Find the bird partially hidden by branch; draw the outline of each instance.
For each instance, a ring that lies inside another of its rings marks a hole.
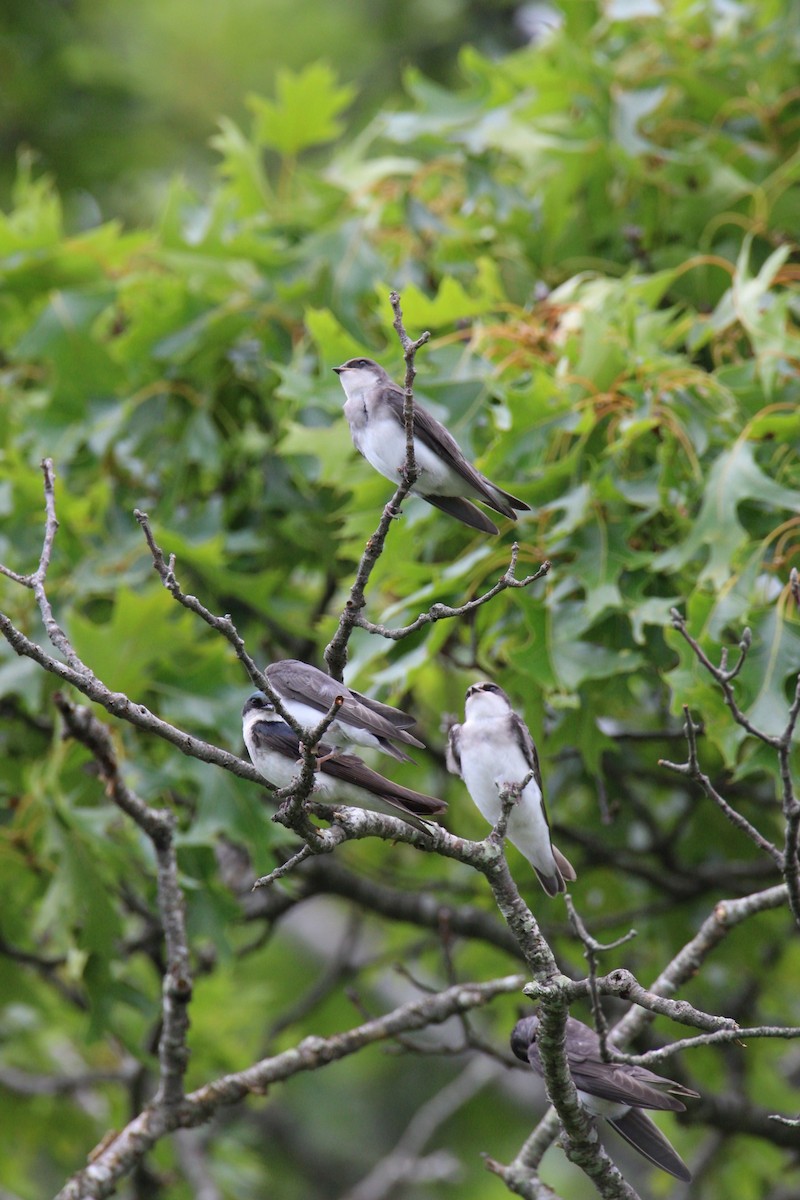
[[[424,828],[424,822],[446,811],[447,806],[444,801],[407,788],[388,779],[371,769],[357,755],[337,754],[331,744],[319,743],[314,750],[317,758],[313,793],[314,799],[333,804],[347,804],[400,816],[419,828]],[[253,764],[263,777],[279,787],[288,787],[299,775],[298,761],[303,753],[299,738],[278,713],[274,705],[261,691],[249,695],[242,712],[244,741]]]
[[[413,442],[416,479],[411,488],[429,503],[470,527],[492,535],[499,532],[494,523],[470,501],[476,500],[512,520],[516,519],[516,510],[529,510],[529,505],[495,485],[469,462],[448,430],[415,400],[413,406]],[[404,422],[404,393],[379,364],[368,358],[354,358],[335,368],[347,397],[344,407],[354,445],[376,470],[396,485],[403,479],[407,455],[406,434]]]
[[[599,1036],[590,1027],[575,1018],[568,1017],[566,1024],[566,1055],[568,1067],[582,1104],[592,1115],[601,1116],[636,1150],[660,1169],[686,1182],[691,1180],[690,1172],[671,1144],[643,1109],[678,1112],[686,1109],[682,1098],[698,1098],[698,1093],[641,1066],[603,1061]],[[527,1063],[542,1077],[544,1073],[538,1044],[539,1018],[534,1015],[519,1020],[511,1033],[511,1048],[516,1057]]]
[[[422,748],[425,744],[408,731],[415,725],[414,718],[398,709],[365,696],[347,687],[316,667],[294,659],[284,659],[271,664],[265,668],[264,674],[285,708],[298,724],[307,728],[314,728],[339,697],[341,703],[326,733],[326,741],[337,747],[356,745],[378,749],[400,761],[415,761],[404,750],[394,745],[395,742]]]

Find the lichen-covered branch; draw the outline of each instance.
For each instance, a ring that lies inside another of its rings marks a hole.
[[[151,841],[156,856],[158,907],[164,936],[166,964],[162,984],[161,1031],[159,1041],[159,1088],[153,1103],[154,1108],[174,1108],[183,1098],[183,1081],[188,1061],[187,1035],[189,1026],[188,1009],[192,993],[192,978],[183,897],[178,881],[178,869],[173,837],[175,821],[171,812],[148,806],[122,779],[112,741],[108,731],[88,708],[76,705],[60,693],[54,698],[69,735],[86,746],[94,758],[110,799],[135,822]]]
[[[352,1029],[326,1038],[309,1037],[285,1052],[263,1060],[242,1071],[219,1078],[186,1095],[178,1106],[149,1105],[114,1136],[96,1149],[88,1166],[81,1171],[58,1193],[57,1200],[102,1200],[116,1190],[117,1185],[155,1144],[175,1130],[195,1127],[211,1119],[220,1109],[239,1102],[249,1095],[261,1095],[272,1085],[305,1071],[317,1070],[381,1041],[445,1021],[452,1016],[490,1003],[497,996],[518,991],[522,981],[519,976],[509,976],[482,983],[463,983],[404,1005]]]

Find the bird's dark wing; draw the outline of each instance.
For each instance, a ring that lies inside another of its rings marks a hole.
[[[491,508],[512,519],[516,519],[515,509],[528,510],[529,505],[490,483],[466,458],[455,440],[446,428],[425,409],[415,402],[414,407],[414,434],[479,494],[481,500]],[[382,397],[398,424],[403,428],[404,392],[393,385],[383,389]]]
[[[495,524],[471,502],[462,497],[455,497],[420,493],[428,503],[471,528],[493,535],[499,532]]]
[[[349,689],[351,695],[367,708],[387,721],[397,729],[409,729],[416,724],[415,718],[399,709],[366,696],[353,689]]]
[[[359,758],[353,755],[339,755],[330,758],[320,764],[321,772],[348,784],[361,788],[386,802],[414,815],[426,818],[442,813],[448,808],[446,802],[404,787],[382,776],[370,768]]]
[[[422,747],[423,743],[407,731],[405,725],[414,724],[412,717],[377,702],[368,703],[361,696],[316,668],[298,661],[289,659],[270,664],[264,674],[275,689],[288,700],[308,705],[320,712],[320,719],[328,711],[337,698],[343,697],[343,701],[335,717],[340,724],[366,730],[380,740],[384,739]],[[397,714],[403,724],[398,725],[387,718],[386,711]],[[396,750],[396,756],[408,761],[408,756]],[[385,746],[391,754],[393,748]]]
[[[666,1078],[659,1076],[643,1067],[604,1062],[600,1053],[600,1042],[596,1033],[588,1026],[574,1018],[568,1016],[566,1030],[567,1058],[571,1076],[577,1088],[587,1094],[618,1103],[660,1111],[682,1111],[686,1108],[677,1095],[690,1097],[698,1094]],[[539,1075],[544,1074],[537,1040],[539,1022],[537,1017],[528,1017],[516,1024],[511,1043],[513,1052],[525,1062],[525,1058]]]
[[[576,1086],[581,1090],[604,1099],[654,1110],[683,1111],[686,1107],[671,1091],[692,1095],[691,1091],[640,1066],[604,1062],[601,1056],[599,1036],[593,1030],[582,1022],[570,1017],[567,1021],[567,1050],[569,1067]]]
[[[512,735],[519,746],[529,767],[533,772],[533,777],[543,797],[543,787],[540,767],[537,750],[527,726],[523,719],[516,712],[511,711],[509,715]]]
[[[520,1019],[515,1025],[510,1036],[510,1046],[515,1056],[523,1062],[533,1066],[537,1073],[541,1073],[538,1067],[530,1060],[530,1048],[535,1042],[539,1025],[539,1018],[534,1015]]]
[[[321,742],[316,749],[316,755],[320,761],[318,768],[322,773],[364,790],[403,812],[426,819],[443,813],[447,808],[446,802],[402,786],[382,776],[368,767],[361,759],[354,755],[336,755],[332,746]],[[258,721],[251,726],[251,736],[256,746],[283,753],[287,758],[298,760],[301,755],[299,740],[288,725],[280,721]]]
[[[448,744],[446,752],[446,765],[448,770],[452,773],[461,776],[462,772],[459,742],[459,735],[461,728],[460,724],[453,724],[448,731]]]
[[[529,767],[533,772],[533,776],[542,796],[542,811],[549,830],[550,826],[544,796],[541,773],[537,749],[525,722],[517,713],[512,711],[510,715],[512,736],[517,742]],[[563,886],[564,881],[574,881],[577,877],[574,867],[560,850],[551,841],[551,849],[560,873],[561,879],[557,877],[543,877],[538,870],[534,868],[546,892],[551,896],[566,889]]]
[[[252,723],[251,734],[256,747],[267,748],[277,751],[294,760],[298,760],[301,755],[299,739],[291,728],[285,723],[281,721],[269,721],[263,720]],[[335,747],[320,742],[316,748],[316,754],[320,756],[334,753]]]
[[[692,1176],[685,1164],[666,1137],[657,1127],[647,1114],[640,1109],[632,1108],[623,1117],[608,1120],[610,1125],[641,1154],[656,1166],[673,1176],[686,1182],[691,1181]]]

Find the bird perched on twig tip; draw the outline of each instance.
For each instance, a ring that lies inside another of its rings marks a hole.
[[[418,476],[411,490],[419,494],[431,504],[470,527],[491,534],[498,534],[498,527],[470,501],[476,500],[512,520],[516,519],[516,510],[529,510],[530,506],[491,482],[468,461],[453,437],[428,411],[414,401],[414,455]],[[355,447],[377,471],[396,485],[402,480],[406,462],[406,435],[404,423],[404,393],[381,366],[369,358],[354,358],[335,368],[347,398],[343,408]]]
[[[690,1172],[671,1144],[643,1109],[678,1112],[686,1109],[682,1098],[698,1098],[698,1093],[641,1066],[603,1061],[600,1039],[594,1030],[579,1020],[567,1017],[565,1042],[567,1063],[581,1102],[592,1115],[604,1117],[631,1146],[660,1169],[688,1183],[691,1179]],[[544,1074],[537,1040],[540,1020],[534,1015],[519,1020],[511,1033],[511,1048],[516,1057],[527,1063],[540,1075]]]
[[[412,790],[394,782],[373,771],[358,756],[334,754],[333,746],[320,742],[315,751],[317,759],[312,797],[325,803],[351,805],[399,816],[419,828],[424,828],[424,822],[444,812],[448,806],[444,801]],[[243,737],[252,763],[262,776],[277,787],[287,787],[297,778],[302,751],[299,739],[263,692],[256,691],[249,696],[242,709]]]

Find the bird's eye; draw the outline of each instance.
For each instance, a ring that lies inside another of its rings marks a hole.
[[[365,359],[358,359],[355,365],[360,368],[366,367],[367,363]]]
[[[500,690],[498,686],[492,683],[484,683],[481,688],[481,690],[487,692],[496,693]]]

